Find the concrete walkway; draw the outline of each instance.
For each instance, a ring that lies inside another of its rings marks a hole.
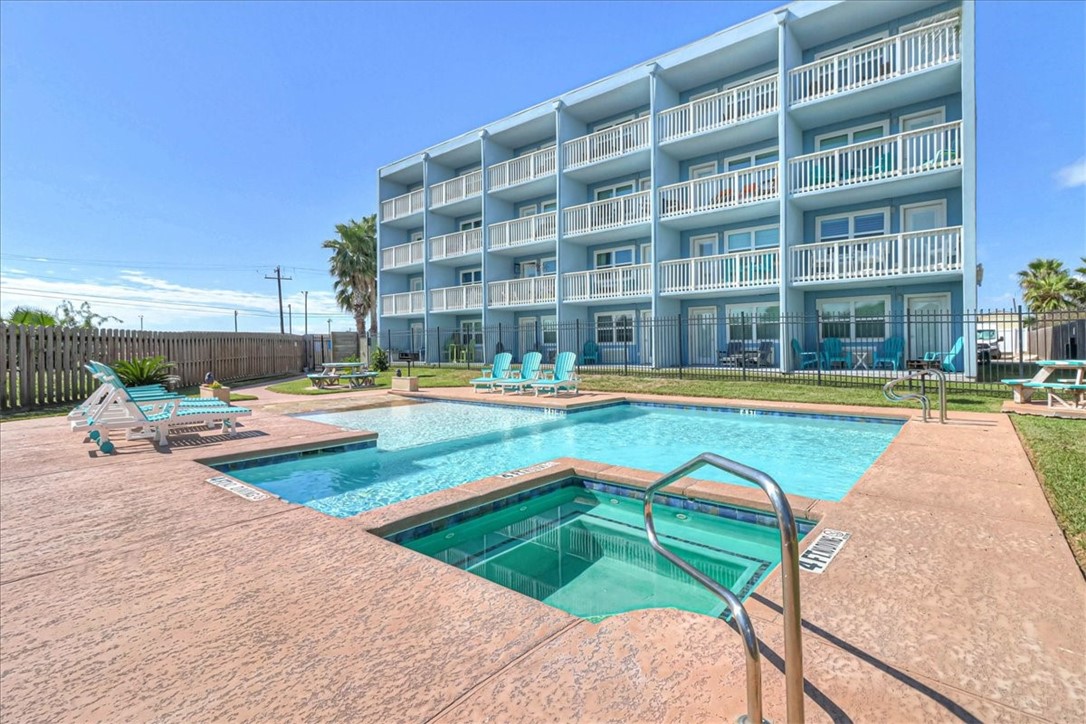
[[[372,536],[367,529],[471,494],[451,489],[342,521],[272,499],[252,503],[203,482],[214,473],[197,459],[284,446],[318,446],[359,437],[320,424],[277,414],[269,397],[234,439],[208,434],[181,440],[165,453],[144,442],[121,443],[118,456],[99,456],[56,418],[6,423],[0,428],[0,714],[4,721],[168,720],[545,721],[732,721],[744,710],[742,660],[735,633],[715,619],[674,611],[641,611],[592,624]],[[801,575],[809,721],[1086,721],[1086,586],[1006,416],[954,413],[947,427],[910,422],[844,501],[826,507],[821,526],[849,531],[853,536],[825,573]],[[763,645],[767,717],[784,722],[779,574],[771,575],[749,603]],[[852,412],[856,409],[796,404],[797,408]],[[375,403],[384,393],[348,393]]]

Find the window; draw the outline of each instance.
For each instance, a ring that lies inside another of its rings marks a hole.
[[[410,242],[422,241],[424,237],[423,230],[418,230],[411,233],[410,238]]]
[[[691,166],[689,170],[689,179],[693,180],[714,175],[717,173],[717,165],[716,161]]]
[[[871,44],[888,37],[888,31],[882,31],[880,33],[851,41],[820,52],[816,54],[814,59],[818,60],[845,51]]]
[[[773,163],[779,160],[779,150],[774,148],[744,154],[727,159],[726,164],[728,171],[738,170]]]
[[[481,228],[482,224],[482,220],[481,217],[461,221],[459,225],[459,230],[464,231]]]
[[[910,232],[941,228],[946,227],[946,200],[906,205],[901,206],[901,231]]]
[[[595,252],[594,259],[594,269],[602,269],[630,265],[634,264],[634,248],[631,246],[599,251]]]
[[[645,191],[651,189],[652,183],[651,177],[645,177],[638,180],[638,191]]]
[[[543,257],[540,262],[540,266],[542,275],[556,275],[556,257]]]
[[[651,244],[641,244],[640,249],[641,258],[640,261],[643,264],[648,264],[652,262],[652,248]]]
[[[752,342],[769,341],[778,341],[780,332],[780,309],[779,304],[762,303],[755,304],[728,305],[726,309],[729,341],[748,341]]]
[[[770,226],[742,229],[726,232],[726,251],[735,252],[761,248],[779,247],[779,226]]]
[[[557,345],[557,327],[556,316],[552,315],[546,315],[541,317],[542,340],[544,345]]]
[[[828,150],[883,137],[889,132],[889,121],[884,121],[877,124],[853,128],[822,135],[816,137],[815,144],[817,150]]]
[[[418,291],[423,291],[423,277],[419,276],[411,277],[409,281],[409,288],[411,292]]]
[[[594,200],[604,200],[627,195],[633,194],[635,189],[635,183],[630,181],[610,186],[597,188],[594,193]]]
[[[468,285],[481,283],[481,268],[476,268],[474,269],[468,269],[460,271],[460,285]]]
[[[465,320],[461,322],[461,344],[470,344],[481,345],[483,342],[483,329],[481,320]]]
[[[693,257],[698,257],[711,256],[717,254],[717,245],[718,239],[717,234],[708,234],[691,237],[691,248]]]
[[[600,344],[609,344],[616,343],[621,344],[633,342],[633,312],[625,311],[624,312],[602,313],[595,315],[596,327],[596,341]]]
[[[539,267],[537,262],[533,260],[534,261],[525,261],[520,264],[520,278],[530,278],[539,276]]]
[[[945,123],[945,106],[932,110],[902,116],[900,119],[900,130],[903,132],[915,131]]]
[[[699,100],[713,96],[720,92],[717,87],[714,87],[695,94],[692,94],[689,99],[689,102],[693,102]]]
[[[862,298],[821,300],[818,304],[818,310],[822,318],[820,329],[822,339],[835,337],[847,340],[880,340],[886,337],[887,316],[889,305],[889,297],[860,297]]]
[[[888,231],[888,208],[877,210],[867,210],[838,215],[817,217],[816,222],[816,231],[820,242],[885,235]]]
[[[557,207],[556,200],[550,200],[542,203],[541,208],[541,213],[544,213],[556,211]]]
[[[523,206],[519,208],[518,213],[518,217],[521,218],[532,216],[536,214],[537,208],[536,204],[529,204]]]

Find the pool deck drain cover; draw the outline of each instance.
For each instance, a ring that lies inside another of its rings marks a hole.
[[[250,501],[259,501],[269,498],[267,494],[243,484],[227,476],[215,476],[206,480],[211,484],[235,494]]]

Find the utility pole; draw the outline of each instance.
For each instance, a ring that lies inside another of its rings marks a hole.
[[[144,329],[144,321],[143,323],[144,318],[142,314],[140,316],[139,314],[140,324],[140,330],[143,331]]]
[[[239,332],[238,331],[238,310],[234,310],[233,314],[234,316],[234,323],[235,333]]]
[[[274,272],[274,276],[265,275],[265,279],[275,279],[277,282],[279,307],[280,333],[284,335],[285,331],[282,292],[282,281],[286,280],[289,281],[293,279],[290,277],[283,277],[281,273],[281,267],[276,265]]]
[[[308,333],[308,291],[303,291],[304,301],[304,333],[307,337]]]
[[[292,305],[288,302],[288,311],[289,327],[289,331],[292,336],[293,333],[293,324]]]
[[[330,336],[331,338],[331,326],[332,320],[329,318],[327,321],[329,338]]]

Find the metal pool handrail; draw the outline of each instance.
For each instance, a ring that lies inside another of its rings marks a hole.
[[[652,504],[654,493],[707,464],[758,485],[767,495],[776,513],[781,542],[782,580],[784,611],[786,702],[787,722],[800,722],[804,721],[803,681],[797,527],[791,507],[778,483],[766,473],[707,451],[662,477],[646,489],[644,501],[645,528],[650,545],[664,557],[696,580],[718,597],[730,608],[744,644],[747,680],[747,718],[751,724],[763,723],[760,657],[757,639],[751,621],[740,600],[729,590],[668,549],[659,541],[653,519]]]
[[[931,368],[914,371],[892,379],[883,386],[883,395],[890,401],[899,402],[914,399],[918,400],[922,407],[922,418],[924,422],[928,422],[930,415],[930,402],[926,394],[920,393],[911,393],[899,394],[893,388],[900,382],[913,379],[922,379],[928,376],[935,376],[938,382],[939,406],[939,420],[941,424],[945,424],[947,420],[946,411],[946,374],[941,370]]]

